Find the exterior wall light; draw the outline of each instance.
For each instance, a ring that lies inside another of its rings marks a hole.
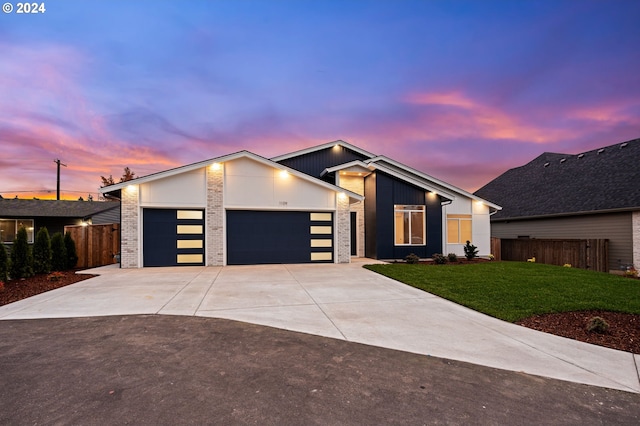
[[[211,169],[215,171],[220,170],[221,168],[221,164],[216,162],[211,165]]]

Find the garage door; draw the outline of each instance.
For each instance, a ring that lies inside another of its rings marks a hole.
[[[267,211],[227,211],[227,263],[231,265],[248,264],[293,263],[328,263],[333,262],[333,215],[329,212]]]
[[[143,209],[143,266],[150,266],[204,265],[204,210],[182,209]]]

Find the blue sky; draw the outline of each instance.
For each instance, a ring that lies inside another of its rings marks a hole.
[[[575,153],[640,137],[640,1],[350,1],[117,1],[57,1],[45,1],[45,14],[0,14],[0,141],[4,155],[0,157],[0,195],[28,197],[31,191],[55,190],[55,157],[67,164],[62,173],[62,190],[69,199],[97,191],[101,175],[120,176],[125,165],[142,175],[244,149],[268,157],[340,139],[377,154],[383,154],[471,192],[508,169],[524,164],[545,151]]]

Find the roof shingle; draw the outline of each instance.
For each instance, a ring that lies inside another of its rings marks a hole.
[[[504,208],[493,216],[491,220],[504,220],[516,218],[571,214],[615,210],[627,210],[640,209],[640,138],[612,145],[575,155],[546,152],[525,165],[507,171],[475,192],[478,196],[500,205]]]
[[[119,202],[110,201],[100,202],[80,201],[58,200],[38,200],[16,199],[0,199],[0,218],[7,217],[20,217],[24,218],[39,217],[63,217],[84,218],[119,206]]]

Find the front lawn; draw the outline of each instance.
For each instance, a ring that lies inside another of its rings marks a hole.
[[[542,264],[519,262],[484,262],[471,265],[423,265],[397,264],[367,265],[366,268],[394,279],[486,314],[512,322],[538,314],[591,310],[599,310],[640,314],[640,281],[604,273]]]

